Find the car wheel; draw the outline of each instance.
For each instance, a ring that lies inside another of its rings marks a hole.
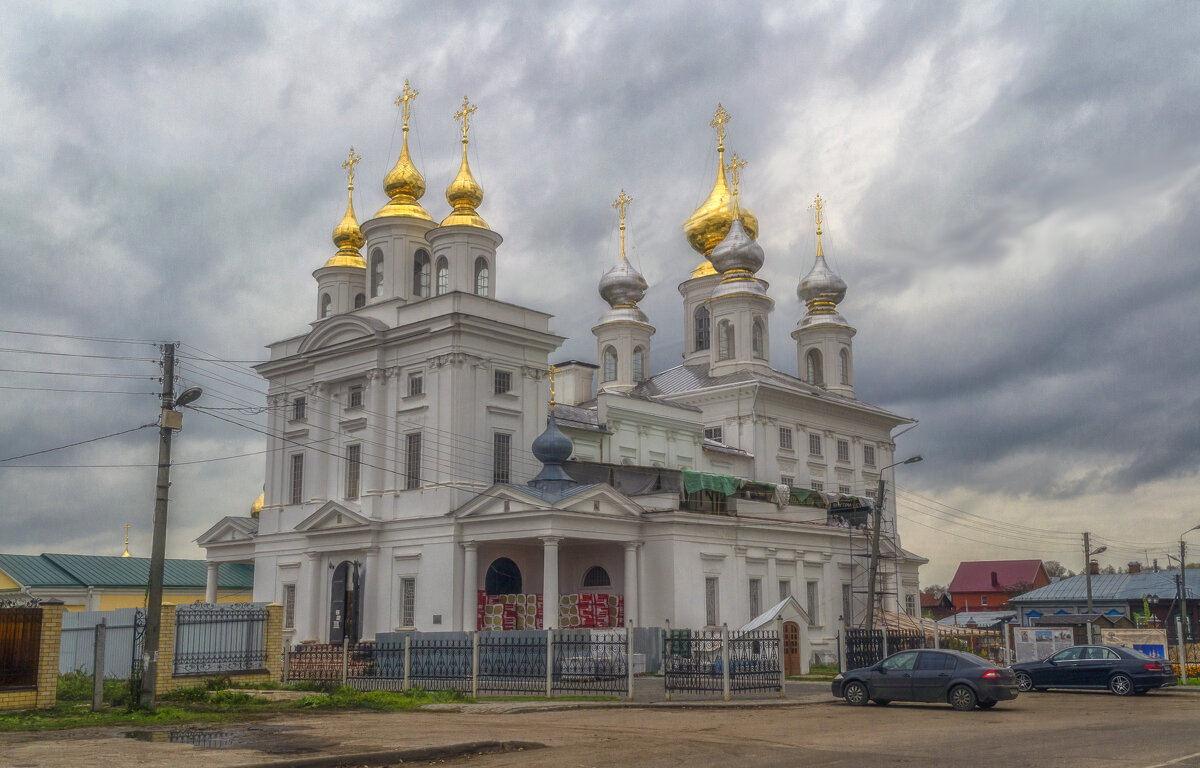
[[[973,710],[977,703],[977,699],[976,695],[972,689],[965,685],[958,685],[950,690],[948,696],[948,701],[955,710],[962,711],[968,711]]]
[[[989,709],[994,707],[998,703],[995,701],[989,701],[985,702],[981,701],[977,703],[978,707],[982,709]]]
[[[1022,671],[1016,672],[1016,681],[1019,692],[1028,692],[1033,690],[1033,682],[1030,675]]]
[[[1110,678],[1108,688],[1114,694],[1120,696],[1130,695],[1133,691],[1133,686],[1131,678],[1127,675],[1123,673],[1117,673]]]
[[[891,699],[877,699],[879,698],[871,700],[877,705],[880,706],[886,706],[891,703]]]
[[[856,681],[852,681],[846,684],[843,694],[847,703],[854,706],[863,706],[868,702],[869,698],[867,689],[863,683]]]

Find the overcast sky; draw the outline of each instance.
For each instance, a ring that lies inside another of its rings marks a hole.
[[[0,23],[0,330],[184,343],[183,379],[204,386],[208,405],[263,404],[260,381],[195,357],[258,361],[267,343],[305,331],[316,313],[314,271],[335,251],[329,238],[346,205],[342,161],[351,145],[362,155],[356,197],[360,222],[385,202],[381,181],[400,150],[396,97],[407,78],[421,92],[412,112],[412,150],[429,188],[423,202],[437,220],[449,211],[442,192],[457,170],[459,143],[452,115],[466,93],[476,105],[470,162],[486,194],[480,213],[503,238],[496,275],[497,298],[552,312],[554,331],[570,338],[555,359],[597,357],[590,328],[604,307],[595,283],[616,258],[616,216],[610,204],[622,189],[630,193],[629,254],[651,285],[643,306],[655,325],[653,370],[678,364],[683,312],[676,287],[698,261],[680,226],[710,190],[716,166],[711,116],[719,101],[731,113],[727,145],[745,159],[742,201],[759,216],[770,291],[773,365],[795,374],[796,283],[811,266],[815,243],[809,203],[818,192],[827,200],[826,254],[850,287],[841,310],[854,327],[858,396],[921,422],[899,440],[898,456],[921,454],[926,461],[897,471],[904,546],[931,559],[922,581],[946,583],[961,559],[1043,558],[1082,567],[1080,531],[1109,546],[1104,564],[1165,556],[1182,530],[1200,522],[1200,322],[1200,15],[1185,3],[641,3],[52,3],[6,2]],[[135,555],[149,554],[156,442],[154,429],[0,465],[0,552],[120,553],[127,521]],[[0,332],[0,459],[155,422],[155,347]],[[201,558],[193,539],[225,514],[246,514],[262,484],[264,436],[191,412],[175,447],[173,479],[169,555]],[[110,373],[144,378],[102,378],[29,372]],[[108,356],[97,358],[20,353],[12,349]]]

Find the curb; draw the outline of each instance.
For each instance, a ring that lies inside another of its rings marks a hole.
[[[512,752],[545,748],[541,743],[513,741],[479,741],[433,747],[329,755],[246,764],[238,768],[333,768],[350,764],[358,766],[375,766],[398,762],[444,760],[481,752]]]
[[[752,709],[812,706],[838,703],[838,699],[830,698],[817,700],[797,700],[793,699],[716,701],[703,699],[679,701],[629,702],[565,702],[558,704],[544,702],[524,704],[515,701],[511,706],[497,706],[491,709],[489,704],[437,704],[424,706],[420,711],[468,714],[527,714],[543,712],[594,709]]]

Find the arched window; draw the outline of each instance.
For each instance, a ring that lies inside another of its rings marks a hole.
[[[754,357],[761,358],[765,357],[764,350],[764,327],[761,319],[756,318],[753,322],[752,327],[752,352]]]
[[[614,348],[610,346],[604,349],[603,356],[603,382],[616,380],[617,376],[617,354]]]
[[[611,581],[608,573],[602,566],[592,566],[586,573],[583,579],[582,588],[590,588],[607,587],[611,586]]]
[[[319,317],[324,318],[329,317],[332,313],[332,296],[328,293],[322,293],[321,295],[319,309]]]
[[[809,384],[819,386],[823,386],[823,379],[821,355],[818,350],[810,350],[806,357],[806,379]]]
[[[489,566],[485,578],[485,590],[487,595],[521,594],[522,590],[522,577],[519,569],[515,562],[508,558],[502,557],[492,562]]]
[[[382,251],[377,248],[372,250],[371,254],[369,295],[373,298],[380,296],[382,292],[384,279],[384,259]]]
[[[438,260],[437,271],[436,295],[440,296],[448,293],[449,276],[448,261],[443,257]]]
[[[478,257],[475,263],[475,291],[476,295],[486,297],[489,295],[489,290],[490,274],[487,260],[482,257]]]
[[[645,352],[643,348],[639,346],[634,348],[632,355],[632,377],[634,382],[640,382],[644,380],[645,360]]]
[[[850,385],[849,355],[848,350],[843,348],[840,352],[840,379],[842,385]]]
[[[421,298],[426,298],[430,296],[431,282],[431,264],[429,254],[423,250],[418,250],[414,256],[413,279],[413,296]]]
[[[354,307],[355,309],[364,307],[366,302],[366,298],[365,294],[360,293],[356,295],[354,301]]]
[[[709,350],[710,346],[710,314],[706,307],[700,306],[695,310],[694,319],[695,351]]]
[[[718,359],[723,360],[732,359],[735,355],[734,325],[730,322],[726,320],[720,322],[718,326]]]

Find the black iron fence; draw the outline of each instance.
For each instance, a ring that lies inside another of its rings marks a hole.
[[[284,682],[308,681],[347,685],[366,690],[401,690],[418,687],[430,690],[453,689],[476,694],[506,694],[551,695],[558,693],[629,695],[630,648],[625,630],[560,630],[546,631],[403,633],[381,633],[374,642],[338,645],[302,644],[287,652]]]
[[[662,668],[666,693],[668,698],[674,693],[731,695],[738,692],[765,691],[783,692],[783,666],[781,633],[777,630],[756,630],[748,631],[669,629],[664,634]]]
[[[0,609],[0,690],[36,686],[38,670],[42,616],[42,609],[38,607],[14,607]]]
[[[265,634],[267,611],[264,604],[253,603],[180,605],[176,609],[175,645],[173,659],[173,674],[178,676],[265,671]]]
[[[970,632],[939,631],[936,640],[933,635],[917,630],[871,630],[859,628],[851,628],[843,630],[840,648],[844,654],[844,669],[855,669],[874,665],[887,656],[905,650],[932,648],[970,652],[999,664],[1009,664],[1001,632],[990,632],[974,630]]]

